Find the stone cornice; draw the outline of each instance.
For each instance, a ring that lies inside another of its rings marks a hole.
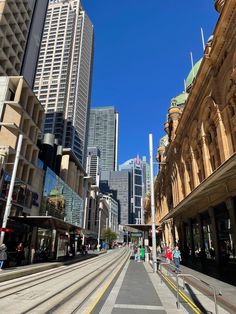
[[[224,5],[225,4],[225,0],[215,0],[215,7],[218,12],[221,13]]]

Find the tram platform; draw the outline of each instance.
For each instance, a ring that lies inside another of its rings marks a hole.
[[[85,255],[79,254],[73,257],[66,257],[64,258],[60,261],[56,261],[44,262],[27,265],[11,267],[2,269],[0,272],[0,282],[3,282],[9,280],[14,279],[33,274],[43,271],[59,267],[65,265],[70,265],[77,262],[95,257],[100,254],[106,253],[106,251],[90,251]]]
[[[190,313],[216,313],[221,314],[232,313],[236,313],[234,306],[235,298],[235,287],[220,281],[216,279],[194,271],[181,265],[182,274],[189,274],[199,278],[201,280],[207,282],[216,288],[217,296],[217,309],[213,298],[213,294],[211,290],[203,289],[187,278],[184,291],[181,279],[179,279],[180,284],[179,289],[179,303],[177,303],[177,286],[176,275],[171,267],[167,272],[162,266],[162,275],[159,270],[158,273],[153,273],[152,265],[148,262],[136,262],[131,258],[126,265],[112,287],[97,299],[95,303],[87,313],[96,314],[148,314],[155,313],[159,314]]]

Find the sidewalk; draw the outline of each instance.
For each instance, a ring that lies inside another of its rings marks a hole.
[[[160,284],[160,281],[156,274],[154,274],[150,265],[146,262],[136,262],[133,260],[129,260],[115,284],[102,307],[103,308],[95,308],[92,313],[95,314],[149,314],[155,313],[160,314],[176,314],[188,313],[181,304],[179,311],[176,307],[176,298],[165,284]]]
[[[6,268],[1,271],[0,272],[0,282],[3,282],[9,280],[14,279],[33,274],[47,270],[59,267],[63,265],[70,265],[77,262],[95,257],[96,256],[104,253],[107,251],[96,252],[98,251],[91,251],[86,255],[82,255],[80,254],[76,256],[72,257],[65,258],[63,261],[56,261],[37,263],[28,265],[12,267]]]

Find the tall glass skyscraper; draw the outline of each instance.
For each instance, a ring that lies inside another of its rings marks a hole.
[[[101,171],[112,171],[117,170],[118,148],[118,114],[113,106],[108,107],[100,107],[94,108],[90,110],[89,129],[88,147],[93,147],[95,146],[99,147],[101,154]]]
[[[120,165],[119,170],[122,171],[126,170],[130,172],[131,176],[131,183],[130,181],[131,187],[130,186],[131,194],[131,208],[130,217],[131,223],[136,224],[140,224],[144,223],[144,198],[146,193],[150,187],[149,172],[148,174],[149,166],[145,157],[141,160],[138,155],[135,159],[131,159]]]
[[[93,26],[86,13],[83,9],[79,0],[50,0],[45,25],[40,53],[35,84],[35,91],[44,107],[46,112],[46,117],[44,129],[44,133],[53,133],[63,147],[71,149],[83,166],[85,166],[87,150],[88,121],[89,117],[92,70],[93,60]]]

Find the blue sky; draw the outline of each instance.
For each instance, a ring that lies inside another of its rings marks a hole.
[[[94,26],[95,34],[95,47],[92,97],[92,107],[114,105],[119,113],[120,117],[119,130],[119,164],[138,155],[146,155],[149,160],[148,134],[153,133],[155,153],[160,139],[164,134],[163,126],[165,121],[170,99],[182,92],[184,88],[184,80],[187,76],[191,68],[190,51],[192,51],[195,63],[202,56],[201,27],[203,27],[206,41],[212,33],[218,17],[213,0],[144,0],[83,0],[82,3]]]

